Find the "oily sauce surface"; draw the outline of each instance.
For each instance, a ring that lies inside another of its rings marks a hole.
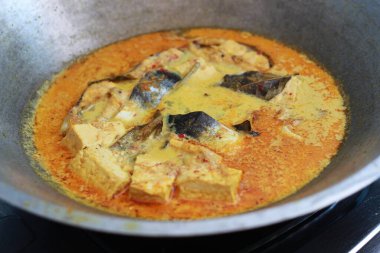
[[[317,176],[329,162],[332,156],[336,153],[344,134],[346,120],[341,119],[328,126],[318,140],[318,144],[303,142],[289,135],[283,134],[284,121],[278,118],[278,111],[268,108],[253,112],[255,130],[261,133],[259,137],[245,139],[241,148],[231,150],[224,159],[228,166],[243,170],[243,176],[239,190],[240,201],[236,204],[231,204],[218,202],[190,201],[180,200],[175,197],[166,205],[137,203],[129,199],[126,193],[121,193],[109,201],[102,191],[91,185],[85,184],[81,178],[70,170],[68,164],[73,155],[60,143],[63,137],[59,131],[64,118],[78,100],[90,81],[127,72],[132,67],[150,55],[174,47],[180,47],[187,44],[187,40],[170,32],[160,32],[139,36],[104,47],[81,59],[74,63],[56,77],[47,92],[41,97],[35,115],[34,139],[38,157],[43,166],[68,194],[86,203],[101,209],[122,215],[152,219],[194,219],[225,215],[242,212],[260,207],[281,199],[293,193]],[[270,56],[277,70],[311,77],[324,83],[324,92],[328,92],[329,96],[342,99],[335,82],[331,76],[320,67],[305,56],[279,43],[244,32],[220,29],[193,29],[185,32],[182,36],[230,39],[253,46]],[[345,114],[343,109],[340,113]]]

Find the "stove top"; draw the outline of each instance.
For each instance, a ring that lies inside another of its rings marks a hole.
[[[121,252],[163,252],[167,253],[176,252],[184,253],[189,252],[258,252],[262,253],[283,252],[309,253],[320,252],[353,252],[376,253],[380,252],[380,179],[378,181],[350,197],[321,210],[296,219],[263,228],[214,236],[183,238],[147,238],[106,234],[76,228],[60,224],[40,218],[10,206],[0,200],[0,251],[5,253],[12,252],[77,252],[81,249],[91,253],[106,252],[114,253]]]

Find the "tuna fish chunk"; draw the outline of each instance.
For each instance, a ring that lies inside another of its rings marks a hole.
[[[285,76],[283,77],[267,73],[263,73],[255,71],[249,71],[242,74],[234,75],[228,75],[224,76],[223,80],[220,85],[220,86],[228,88],[233,90],[238,91],[255,96],[262,99],[269,100],[277,95],[282,92],[285,87],[286,83],[290,80],[291,76]]]
[[[225,126],[207,114],[201,111],[197,111],[186,114],[170,115],[169,114],[167,122],[169,127],[171,131],[175,132],[178,136],[185,137],[189,137],[195,139],[201,143],[213,149],[223,149],[225,145],[231,144],[239,140],[239,134],[233,130]]]
[[[153,118],[157,106],[161,100],[181,79],[181,77],[174,73],[166,70],[160,69],[162,70],[155,70],[147,73],[141,78],[133,89],[130,98],[123,108],[114,118],[123,122],[126,128],[130,128],[147,124]]]
[[[137,101],[143,106],[149,107],[153,107],[157,106],[160,102],[163,96],[171,89],[172,89],[175,84],[181,80],[180,76],[172,72],[165,70],[155,70],[157,71],[148,72],[138,83],[134,88],[130,97],[131,100]]]
[[[272,61],[269,56],[264,53],[259,51],[255,47],[236,42],[232,40],[214,39],[210,38],[202,39],[199,38],[192,41],[189,46],[189,50],[195,55],[203,58],[212,62],[221,63],[232,64],[240,67],[246,70],[252,70],[267,71],[270,67],[271,69]]]

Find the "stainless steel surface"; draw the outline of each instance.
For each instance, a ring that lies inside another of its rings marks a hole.
[[[0,1],[0,198],[12,204],[41,216],[77,226],[116,233],[152,236],[175,236],[219,233],[263,226],[295,217],[319,209],[345,197],[367,185],[380,176],[380,90],[379,86],[380,58],[380,3],[376,1],[250,1],[246,0],[236,1],[146,1],[89,1],[59,0],[9,1]],[[348,136],[339,153],[323,174],[296,194],[277,204],[252,212],[221,218],[198,221],[178,221],[158,222],[120,217],[104,213],[81,205],[57,192],[35,174],[21,146],[20,123],[23,109],[40,85],[78,56],[117,40],[139,34],[158,30],[199,26],[226,27],[241,29],[264,35],[294,46],[307,53],[323,64],[343,85],[344,92],[348,94],[351,107],[351,122]]]

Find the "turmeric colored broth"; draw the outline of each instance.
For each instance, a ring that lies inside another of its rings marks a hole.
[[[238,213],[257,208],[279,200],[293,193],[309,182],[319,174],[337,151],[344,134],[346,120],[340,120],[331,125],[320,139],[318,145],[307,144],[281,132],[284,122],[277,118],[278,112],[269,108],[253,112],[255,130],[262,134],[256,138],[246,137],[241,148],[232,150],[224,159],[228,166],[243,170],[243,176],[239,190],[240,201],[236,204],[217,202],[191,201],[179,200],[174,192],[174,197],[168,204],[143,204],[130,200],[127,193],[121,193],[109,200],[101,190],[91,185],[85,184],[81,178],[70,170],[68,164],[73,155],[60,143],[63,137],[59,131],[64,118],[78,100],[90,81],[127,72],[130,68],[150,55],[174,47],[181,47],[188,43],[186,39],[171,32],[159,32],[139,36],[104,47],[77,61],[57,76],[48,90],[41,98],[35,113],[34,139],[40,161],[55,181],[59,183],[68,194],[86,203],[104,210],[122,215],[152,219],[194,219]],[[220,29],[193,29],[184,32],[183,37],[204,37],[230,39],[253,46],[271,57],[276,70],[312,77],[325,85],[324,90],[332,97],[342,98],[332,77],[316,64],[303,55],[277,42],[244,32]]]

